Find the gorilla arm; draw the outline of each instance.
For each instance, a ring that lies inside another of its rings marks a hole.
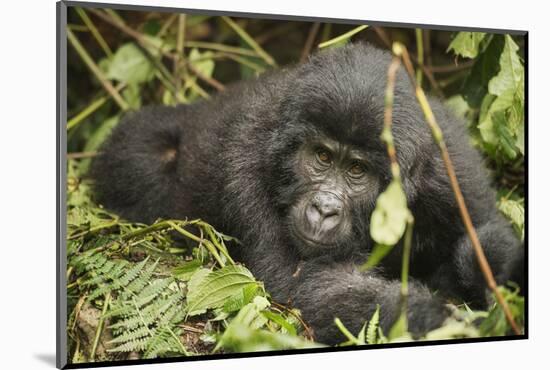
[[[357,334],[363,325],[370,320],[378,304],[380,308],[380,326],[386,335],[399,316],[401,300],[400,290],[401,286],[400,281],[387,279],[372,271],[366,272],[360,272],[357,266],[350,263],[330,263],[327,267],[327,260],[306,262],[295,276],[293,299],[291,303],[300,309],[306,322],[312,326],[317,340],[324,343],[333,344],[346,340],[333,322],[337,316],[352,333]],[[416,338],[440,326],[450,313],[445,306],[443,300],[432,295],[426,287],[415,281],[410,281],[408,287],[408,329]]]

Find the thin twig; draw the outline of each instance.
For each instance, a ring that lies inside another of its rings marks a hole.
[[[424,67],[424,53],[423,36],[422,29],[418,28],[415,29],[415,30],[417,50],[417,57],[419,68],[416,72],[416,80],[418,85],[422,87],[422,75],[423,71],[422,70]]]
[[[185,32],[185,26],[186,18],[185,14],[180,14],[178,17],[178,28],[176,46],[176,52],[175,57],[173,61],[173,72],[175,84],[176,94],[175,99],[178,99],[179,93],[181,89],[182,73],[183,71],[185,74],[185,70],[183,70],[181,62],[183,60],[184,56],[183,50],[184,46]]]
[[[83,8],[77,7],[76,11],[80,17],[92,34],[104,52],[108,57],[112,57],[113,53],[107,43],[86,13]]]
[[[284,311],[295,317],[300,323],[303,327],[306,333],[306,337],[311,340],[315,340],[315,337],[312,330],[309,325],[307,325],[300,315],[298,315],[291,309],[290,309],[284,305],[281,304],[276,302],[272,302],[272,306],[273,305],[279,309]]]
[[[92,151],[88,152],[79,152],[67,153],[67,159],[71,160],[78,159],[92,158],[98,155],[98,152],[96,151]]]
[[[283,22],[285,23],[280,23],[276,26],[270,28],[265,32],[254,37],[255,41],[260,45],[264,44],[275,37],[286,33],[293,28],[297,27],[297,23],[293,22]]]
[[[345,33],[327,41],[323,42],[318,45],[318,48],[324,48],[333,45],[350,38],[354,35],[362,31],[368,27],[368,25],[361,25]]]
[[[398,163],[394,141],[391,129],[392,128],[393,108],[395,85],[397,72],[401,64],[400,58],[394,55],[388,68],[387,77],[387,84],[385,94],[384,117],[384,125],[382,135],[382,139],[386,144],[388,155],[391,165],[391,171],[394,181],[398,181],[402,187],[402,182],[400,172],[400,168]],[[403,318],[404,330],[408,330],[407,310],[408,302],[408,281],[410,258],[410,254],[412,243],[412,231],[414,222],[414,218],[411,212],[408,213],[405,237],[403,247],[402,268],[401,275],[400,306],[401,312],[400,317]]]
[[[95,9],[89,9],[90,12],[99,17],[108,23],[114,26],[135,39],[139,43],[143,46],[153,48],[159,51],[162,55],[171,59],[175,59],[175,55],[169,53],[162,49],[162,47],[152,42],[139,32],[129,27],[125,24],[117,20],[106,14]],[[225,89],[223,85],[218,81],[210,77],[204,75],[191,65],[189,61],[185,61],[190,70],[200,79],[211,85],[216,89],[221,91]]]
[[[81,58],[96,77],[101,83],[107,92],[112,96],[115,101],[123,111],[129,110],[129,106],[96,64],[92,59],[85,49],[71,30],[67,29],[67,33],[68,39],[71,44],[75,49]]]
[[[197,77],[210,85],[220,92],[225,90],[225,86],[220,82],[213,78],[205,75],[194,66],[190,63],[187,63],[187,66]]]
[[[380,27],[378,27],[374,26],[373,28],[375,32],[380,39],[388,49],[391,49],[392,45],[392,41],[385,31]]]
[[[310,53],[317,35],[320,28],[320,22],[315,22],[311,27],[308,34],[303,50],[301,55],[300,62],[302,63],[306,61]]]
[[[411,214],[408,219],[406,228],[405,237],[403,245],[402,267],[401,276],[401,314],[406,318],[407,313],[408,301],[408,281],[410,262],[410,257],[412,246],[412,237],[413,233],[414,219]],[[404,320],[405,326],[405,331],[409,330],[408,329],[408,320]]]
[[[103,96],[94,101],[67,122],[67,130],[71,129],[80,123],[86,118],[93,113],[109,100],[110,95],[106,95],[108,96]],[[115,88],[116,91],[119,92],[126,87],[126,83],[119,83]]]
[[[393,136],[391,130],[392,125],[393,107],[396,74],[401,64],[399,57],[394,56],[390,65],[388,68],[387,77],[387,84],[385,93],[384,118],[384,124],[381,137],[386,144],[388,155],[391,165],[391,172],[393,177],[401,182],[400,169],[397,160],[396,152],[393,140]]]
[[[95,357],[101,334],[104,328],[105,316],[106,313],[110,303],[111,298],[111,294],[107,293],[104,300],[102,313],[99,319],[98,326],[97,326],[93,343],[90,355],[90,360],[92,363],[95,359]]]
[[[430,70],[424,66],[421,66],[421,70],[423,71],[435,92],[439,97],[444,97],[444,94],[435,78]],[[381,40],[388,49],[392,50],[392,43],[391,39],[383,29],[379,27],[373,27],[376,33]],[[412,57],[415,62],[417,60]]]
[[[462,70],[472,67],[475,62],[474,60],[469,60],[465,62],[460,64],[452,63],[454,64],[452,64],[436,66],[430,66],[426,68],[433,73],[451,73]]]
[[[275,67],[278,65],[275,61],[256,41],[241,27],[233,20],[229,17],[225,16],[222,16],[222,19],[240,36],[242,40],[252,48],[260,56],[265,60],[267,64],[272,65],[270,66]]]
[[[175,21],[178,16],[178,14],[174,13],[175,14],[171,14],[162,26],[158,33],[157,32],[156,37],[162,37],[170,27],[174,21]]]
[[[498,302],[502,308],[507,320],[515,334],[520,335],[521,333],[512,315],[507,303],[498,289],[495,279],[480,242],[476,231],[466,206],[464,198],[457,179],[455,170],[445,143],[441,129],[437,123],[425,94],[421,87],[416,84],[413,67],[407,50],[403,45],[396,43],[394,49],[394,53],[402,58],[410,79],[415,89],[415,93],[431,131],[435,142],[439,146],[443,160],[460,213],[463,222],[475,252],[482,273],[486,281],[488,286],[494,294]]]
[[[253,50],[246,49],[238,47],[210,42],[189,40],[184,42],[184,46],[187,48],[195,48],[213,50],[234,54],[253,57],[260,58],[258,54]]]

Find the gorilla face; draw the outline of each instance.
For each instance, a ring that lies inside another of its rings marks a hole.
[[[319,134],[318,137],[306,140],[298,149],[294,163],[294,173],[301,183],[302,191],[296,194],[288,213],[289,232],[302,257],[307,257],[325,253],[338,254],[356,245],[365,231],[364,217],[357,218],[354,214],[361,213],[361,205],[372,198],[373,193],[377,193],[380,186],[378,175],[372,170],[372,163],[369,163],[368,154],[365,150],[351,144],[341,142]]]

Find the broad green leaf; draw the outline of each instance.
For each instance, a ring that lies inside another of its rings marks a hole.
[[[445,103],[455,114],[458,117],[464,118],[468,112],[469,111],[469,107],[463,96],[459,95],[455,95],[448,98]]]
[[[481,43],[485,37],[486,33],[476,32],[459,32],[454,38],[448,47],[447,51],[453,50],[457,54],[467,58],[475,58],[478,54],[479,49]]]
[[[211,59],[213,53],[209,51],[203,53],[199,52],[197,48],[193,48],[189,54],[189,60],[192,65],[204,76],[211,77],[214,71],[215,66],[215,62]]]
[[[275,333],[262,329],[253,329],[249,327],[240,325],[228,328],[216,347],[215,351],[222,347],[232,352],[243,353],[249,352],[281,350],[309,348],[320,348],[325,346],[317,343],[308,341],[301,337],[280,333]]]
[[[496,112],[492,114],[492,120],[494,123],[495,130],[498,136],[499,142],[499,146],[510,159],[514,159],[516,156],[516,149],[515,142],[508,126],[507,116],[505,112],[501,110]]]
[[[126,102],[127,102],[131,109],[136,110],[138,110],[141,106],[141,91],[140,86],[134,83],[133,84],[129,84],[122,92],[122,96]]]
[[[523,204],[521,200],[517,200],[502,198],[498,203],[498,207],[501,212],[513,223],[515,229],[518,233],[523,241],[524,235],[524,225],[525,219],[524,212],[524,208]]]
[[[203,313],[208,309],[222,307],[225,301],[230,297],[239,293],[243,287],[255,282],[254,278],[250,272],[244,267],[239,265],[228,265],[221,269],[207,274],[203,273],[200,275],[194,274],[190,281],[188,286],[187,305],[188,315],[191,316]]]
[[[523,125],[519,127],[518,133],[516,139],[516,146],[521,154],[524,155],[524,146],[525,142],[524,131],[524,127]]]
[[[109,79],[113,79],[130,84],[139,84],[150,80],[154,75],[154,67],[152,64],[138,47],[133,43],[128,43],[123,45],[117,50],[108,66],[107,76]]]
[[[490,104],[489,108],[485,112],[485,108],[484,106],[483,116],[479,117],[483,119],[478,126],[479,127],[482,139],[486,142],[496,146],[498,144],[499,140],[498,134],[493,120],[495,113],[500,111],[504,112],[511,107],[514,99],[514,90],[509,90],[494,99]],[[486,100],[491,101],[491,98]],[[485,98],[484,101],[485,104]]]
[[[481,54],[479,54],[466,79],[463,89],[463,95],[471,108],[479,108],[483,99],[488,94],[488,82],[499,72],[499,59],[504,46],[504,38],[500,35],[496,35],[489,37],[490,41],[487,46]]]
[[[190,280],[193,275],[202,265],[201,261],[197,260],[191,260],[184,263],[176,267],[172,271],[172,275],[181,280],[186,281]]]
[[[411,217],[409,209],[407,207],[407,201],[406,196],[399,181],[394,179],[383,193],[378,197],[375,209],[371,217],[370,230],[371,236],[376,243],[388,246],[394,245],[400,240],[404,233],[408,219]]]
[[[251,302],[252,300],[260,291],[258,288],[258,284],[255,282],[244,286],[239,292],[226,300],[223,305],[223,309],[226,313],[230,313],[239,310],[247,304]]]
[[[495,303],[489,313],[488,317],[480,324],[479,329],[481,336],[500,336],[505,335],[509,332],[510,328],[505,316],[500,305]],[[520,296],[517,289],[513,291],[500,285],[498,288],[504,299],[507,303],[512,316],[516,322],[521,325],[523,324],[524,312],[524,297]]]
[[[498,96],[503,93],[509,90],[516,90],[523,79],[524,71],[523,66],[517,53],[519,48],[510,35],[505,35],[505,41],[503,50],[499,60],[500,70],[498,74],[489,82],[489,92],[494,95]]]
[[[144,45],[147,50],[151,55],[155,57],[160,58],[162,52],[169,52],[175,50],[175,41],[169,38],[159,38],[154,36],[148,35],[144,35],[144,38],[147,39],[147,43]]]

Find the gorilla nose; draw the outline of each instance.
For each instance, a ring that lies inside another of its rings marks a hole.
[[[332,193],[325,192],[321,193],[318,193],[312,198],[310,206],[307,207],[306,214],[309,223],[316,228],[327,230],[331,229],[339,223],[340,216],[343,207],[343,203],[341,199]]]

